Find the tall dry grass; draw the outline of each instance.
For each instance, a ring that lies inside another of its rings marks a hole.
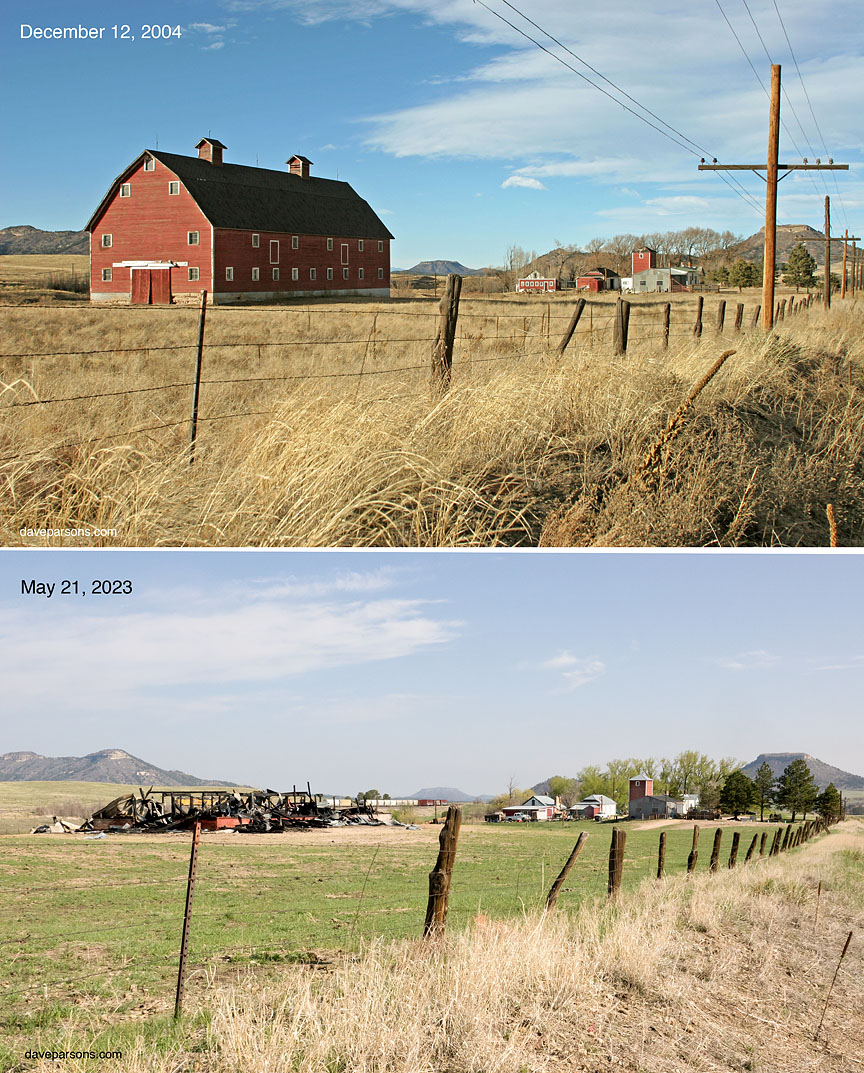
[[[818,1044],[812,1035],[839,950],[850,927],[861,927],[861,823],[851,823],[799,851],[720,873],[647,882],[620,902],[587,904],[572,918],[563,913],[508,923],[489,921],[479,912],[471,928],[431,947],[421,942],[371,943],[356,960],[338,962],[329,970],[301,965],[288,967],[278,982],[261,983],[254,975],[226,987],[212,980],[197,1001],[210,1018],[208,1027],[158,1051],[142,1035],[124,1059],[125,1073],[278,1073],[580,1073],[624,1069],[649,1073],[700,1073],[747,1070],[777,1073],[846,1073],[860,1066],[864,1033],[864,949],[858,939],[840,973]],[[99,1017],[76,1013],[66,1029],[70,1045],[98,1029]],[[87,1063],[64,1062],[35,1069],[89,1070]],[[813,924],[817,883],[823,883],[818,927]],[[857,873],[848,869],[849,856],[859,860]]]
[[[51,542],[144,545],[369,546],[828,545],[827,502],[834,504],[840,546],[864,542],[864,403],[862,399],[862,306],[851,301],[786,319],[768,338],[758,331],[692,338],[687,304],[673,308],[673,341],[668,351],[660,347],[661,302],[634,302],[629,353],[621,358],[611,351],[611,306],[600,301],[561,361],[553,352],[571,311],[568,302],[476,300],[463,301],[452,391],[440,402],[429,397],[427,371],[435,321],[433,302],[210,311],[196,463],[188,467],[186,449],[194,349],[167,349],[196,339],[195,310],[16,309],[0,334],[0,353],[55,356],[2,358],[0,405],[158,386],[161,390],[0,410],[1,540],[6,544],[34,542],[18,535],[21,528],[117,528],[116,539],[55,538]],[[736,351],[690,405],[657,451],[649,481],[639,475],[648,451],[723,350]],[[60,351],[113,349],[117,352],[73,358]]]

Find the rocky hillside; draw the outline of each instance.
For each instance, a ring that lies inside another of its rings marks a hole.
[[[741,770],[752,779],[763,762],[767,763],[777,778],[793,760],[803,759],[807,764],[818,786],[823,790],[831,781],[838,790],[864,790],[864,777],[855,775],[821,761],[807,753],[772,753],[760,755]]]
[[[413,275],[440,275],[457,274],[461,276],[484,275],[483,269],[470,269],[458,262],[450,260],[433,260],[418,263],[412,267],[404,270],[398,270]]]
[[[162,769],[119,749],[105,749],[80,757],[47,757],[31,752],[13,752],[0,755],[0,781],[78,781],[167,786],[234,786],[239,784],[214,780],[205,780],[178,770]]]
[[[824,234],[807,225],[777,225],[776,263],[785,263],[792,248],[801,242],[815,260],[818,266],[824,265]],[[756,263],[762,260],[764,252],[764,228],[729,250],[729,260],[733,261],[742,258],[747,261]],[[832,264],[842,258],[842,245],[834,243],[832,247]]]
[[[20,225],[0,229],[0,255],[64,254],[89,254],[89,237],[86,231],[44,231],[28,225]]]

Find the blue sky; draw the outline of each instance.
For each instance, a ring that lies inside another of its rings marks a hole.
[[[716,175],[696,172],[698,158],[629,115],[472,0],[192,0],[115,4],[82,0],[75,4],[11,0],[4,7],[0,63],[6,107],[1,121],[3,226],[28,223],[46,229],[81,228],[114,176],[146,146],[194,155],[194,144],[209,131],[228,145],[228,161],[280,168],[293,152],[312,158],[316,174],[348,180],[374,206],[395,236],[393,265],[405,268],[419,259],[454,257],[470,267],[502,263],[511,243],[543,253],[557,242],[583,244],[594,236],[706,226],[748,234],[760,228],[764,212],[731,192]],[[764,83],[769,80],[769,55],[784,71],[782,157],[827,156],[855,165],[848,174],[788,177],[780,188],[779,222],[822,225],[823,195],[831,193],[836,227],[858,228],[864,196],[860,113],[854,88],[861,82],[864,39],[859,0],[832,0],[829,20],[823,5],[799,0],[760,0],[740,1],[621,0],[613,5],[577,5],[568,0],[550,0],[524,10],[567,46],[694,142],[725,162],[763,161],[767,142],[767,98],[721,13],[725,12]],[[21,40],[21,26],[105,26],[103,41]],[[181,26],[181,39],[142,41],[141,23]],[[580,67],[499,0],[487,4]],[[742,181],[761,207],[765,185],[745,172]],[[777,13],[781,13],[810,99],[807,103]],[[111,25],[128,23],[136,40],[114,41]]]
[[[396,796],[430,785],[451,785],[473,794],[499,792],[512,774],[522,786],[620,756],[671,755],[687,747],[748,762],[760,752],[801,751],[864,775],[861,698],[864,657],[860,604],[864,557],[849,554],[281,552],[47,552],[6,550],[0,558],[0,653],[4,698],[0,752],[30,750],[49,755],[80,755],[102,748],[122,748],[150,762],[195,774],[281,788],[310,781],[319,791],[352,792],[373,787]],[[95,577],[131,578],[132,597],[22,596],[20,580],[77,578],[85,586]]]

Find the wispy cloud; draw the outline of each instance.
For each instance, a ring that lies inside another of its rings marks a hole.
[[[720,658],[715,662],[722,668],[733,670],[752,670],[769,669],[776,666],[780,663],[780,656],[765,650],[750,650],[733,656]]]
[[[586,658],[577,656],[568,650],[560,650],[553,656],[536,665],[539,669],[560,672],[561,688],[567,691],[581,687],[606,673],[606,666],[604,662],[594,657]]]
[[[854,656],[842,662],[826,663],[818,663],[815,668],[818,671],[835,671],[858,670],[864,670],[864,656]]]

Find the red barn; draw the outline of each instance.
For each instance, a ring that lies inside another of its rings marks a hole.
[[[390,233],[371,208],[348,183],[310,176],[311,161],[300,155],[291,156],[286,172],[223,162],[223,143],[209,137],[198,142],[198,158],[147,149],[117,177],[85,228],[91,235],[91,300],[151,305],[195,301],[204,289],[216,304],[297,296],[359,295],[390,297]]]
[[[644,247],[632,252],[632,275],[634,276],[640,272],[657,267],[657,258],[656,251],[648,247]]]

